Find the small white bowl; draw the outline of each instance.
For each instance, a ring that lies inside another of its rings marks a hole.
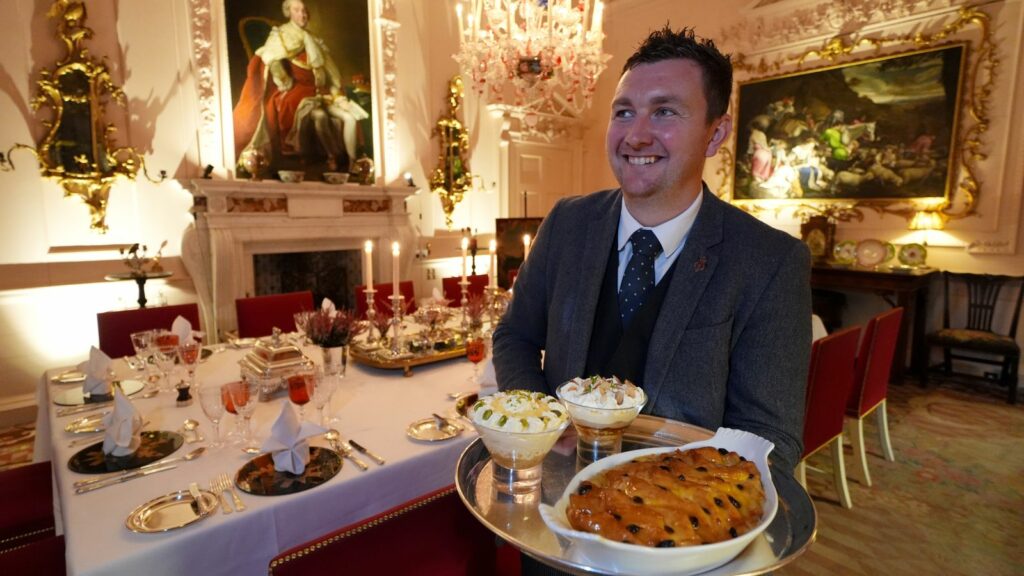
[[[323,172],[323,180],[329,184],[339,185],[346,184],[349,179],[349,174],[345,172]]]
[[[301,183],[304,179],[305,173],[301,171],[281,170],[278,173],[278,174],[282,182],[287,183]]]
[[[544,522],[560,539],[570,541],[569,549],[573,560],[599,569],[604,572],[618,573],[683,576],[707,571],[727,563],[738,555],[769,526],[778,511],[778,495],[771,478],[767,457],[774,447],[773,443],[752,433],[720,427],[713,438],[677,447],[661,447],[631,451],[607,457],[587,466],[570,481],[560,499],[552,506],[541,504],[539,508]],[[730,450],[754,462],[760,473],[766,500],[762,519],[755,528],[735,538],[716,543],[672,548],[655,548],[612,541],[599,535],[573,529],[567,520],[566,511],[570,495],[575,493],[580,483],[608,469],[642,456],[695,448],[709,446]]]

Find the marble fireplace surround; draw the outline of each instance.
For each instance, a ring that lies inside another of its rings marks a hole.
[[[253,256],[257,254],[324,251],[329,250],[362,250],[365,240],[374,240],[374,282],[390,282],[392,266],[390,243],[397,239],[403,247],[401,270],[408,271],[413,253],[414,232],[407,215],[404,201],[415,189],[351,185],[338,186],[311,182],[287,184],[276,181],[253,181],[198,179],[191,182],[196,222],[183,238],[182,256],[196,287],[208,342],[219,341],[225,332],[237,329],[235,299],[255,294]]]

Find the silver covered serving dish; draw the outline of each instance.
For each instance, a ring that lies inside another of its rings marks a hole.
[[[275,328],[271,336],[258,339],[255,345],[239,362],[243,378],[256,378],[261,382],[260,401],[266,401],[276,397],[282,393],[287,393],[287,378],[310,367],[313,363],[298,346],[285,340],[279,329]]]

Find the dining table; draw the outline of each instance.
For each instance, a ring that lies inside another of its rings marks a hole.
[[[281,552],[329,532],[380,513],[423,494],[452,485],[458,456],[477,435],[469,425],[454,438],[438,441],[418,441],[406,435],[410,424],[438,414],[454,415],[453,393],[474,390],[471,362],[458,358],[417,367],[413,378],[403,377],[403,371],[374,368],[351,363],[325,411],[344,440],[354,439],[387,462],[382,466],[364,454],[355,454],[369,465],[365,472],[345,458],[340,473],[321,485],[301,492],[275,496],[255,496],[236,489],[247,509],[226,514],[220,510],[183,528],[157,533],[137,533],[126,528],[126,519],[140,504],[188,488],[193,481],[206,490],[214,478],[225,473],[231,478],[254,457],[232,444],[215,449],[208,446],[214,428],[201,410],[197,393],[191,405],[178,407],[175,393],[166,390],[146,399],[142,393],[129,397],[147,423],[144,430],[182,431],[185,419],[195,419],[206,442],[183,445],[172,454],[179,457],[198,446],[208,445],[204,453],[194,460],[177,463],[176,468],[82,494],[75,494],[74,482],[89,477],[72,471],[67,463],[83,446],[69,447],[76,435],[65,431],[66,424],[79,415],[59,417],[54,399],[77,384],[62,384],[53,380],[68,367],[45,371],[38,386],[38,417],[34,459],[53,461],[55,518],[65,538],[67,573],[78,575],[177,575],[187,573],[211,575],[266,574],[270,560]],[[211,347],[210,356],[198,365],[197,386],[218,386],[240,379],[239,362],[249,350],[222,344]],[[288,396],[259,402],[251,421],[254,435],[260,441],[266,440]],[[111,363],[118,379],[145,379],[145,370],[134,370],[125,359],[116,359]],[[305,355],[317,363],[322,361],[319,348],[307,345],[302,348]],[[225,413],[221,434],[235,427],[234,416]],[[324,436],[314,436],[310,445],[328,447]],[[316,410],[308,403],[305,418],[315,420]]]

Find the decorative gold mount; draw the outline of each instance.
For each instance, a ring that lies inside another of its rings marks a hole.
[[[456,74],[448,84],[448,111],[436,122],[434,133],[439,139],[439,148],[438,167],[434,170],[430,179],[431,190],[439,195],[445,215],[446,225],[450,231],[453,227],[452,215],[457,204],[462,201],[464,194],[472,188],[472,178],[466,153],[468,148],[469,134],[457,117],[457,112],[463,101],[463,83],[461,77]]]
[[[132,147],[115,147],[112,137],[117,128],[104,120],[106,101],[111,98],[122,107],[126,107],[126,98],[121,88],[113,84],[106,65],[92,57],[82,43],[93,36],[93,31],[84,25],[87,15],[84,2],[77,0],[55,0],[48,13],[48,17],[57,19],[57,36],[64,44],[67,50],[65,57],[57,61],[52,70],[43,69],[37,82],[38,92],[29,102],[35,113],[44,105],[53,110],[52,119],[41,121],[48,131],[37,149],[23,144],[14,144],[6,154],[0,153],[0,170],[9,171],[15,169],[10,154],[17,149],[26,149],[36,156],[42,176],[58,181],[63,188],[65,197],[79,196],[89,209],[91,221],[90,228],[100,233],[108,231],[105,219],[110,187],[119,175],[133,180],[140,168],[147,179],[158,183],[166,178],[166,173],[161,170],[159,179],[150,178],[142,157]]]
[[[876,52],[887,45],[911,44],[917,49],[925,49],[946,42],[972,24],[980,28],[980,39],[971,43],[972,55],[964,88],[962,126],[955,142],[956,156],[959,166],[957,193],[942,198],[905,201],[883,200],[864,200],[840,202],[835,210],[827,206],[837,201],[827,200],[812,205],[799,201],[766,202],[741,200],[733,202],[750,213],[773,212],[777,215],[785,211],[800,216],[816,212],[842,221],[863,220],[862,208],[902,216],[910,222],[919,213],[934,213],[942,223],[974,214],[980,189],[976,176],[979,162],[987,157],[983,149],[982,138],[991,125],[988,115],[994,80],[999,66],[990,25],[990,16],[975,6],[961,6],[954,20],[931,35],[920,32],[881,38],[860,37],[854,34],[838,36],[825,41],[821,46],[796,55],[779,57],[772,61],[761,58],[756,64],[748,63],[742,55],[737,55],[733,63],[734,69],[760,76],[782,73],[786,68],[795,64],[795,71],[800,71],[806,60],[816,58],[834,64],[851,54],[862,45],[870,45]],[[732,190],[735,158],[730,154],[725,160],[726,166],[717,172],[722,175],[721,188]],[[838,219],[831,212],[857,215]]]

